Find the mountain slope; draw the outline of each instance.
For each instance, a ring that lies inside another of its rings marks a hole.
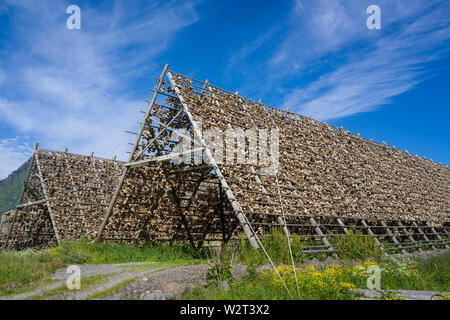
[[[0,181],[0,218],[2,213],[6,212],[15,208],[23,186],[23,182],[26,176],[27,170],[29,166],[31,158],[30,158],[16,170],[11,173],[6,179]]]

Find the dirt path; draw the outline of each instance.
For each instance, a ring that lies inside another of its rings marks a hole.
[[[167,268],[158,263],[144,262],[136,263],[107,264],[91,265],[80,265],[81,280],[82,286],[82,290],[69,290],[66,285],[66,281],[70,274],[66,273],[67,268],[58,269],[50,278],[55,282],[24,293],[2,297],[0,299],[5,300],[45,299],[85,299],[90,296],[104,292],[126,281],[135,279],[159,270],[163,270]],[[94,284],[90,285],[86,288],[83,288],[83,281],[88,281],[88,279],[92,281],[96,276],[97,284],[94,280]],[[103,277],[104,281],[100,281]]]

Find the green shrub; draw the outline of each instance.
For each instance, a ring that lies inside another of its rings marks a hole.
[[[297,286],[292,266],[281,266],[277,267],[277,271],[281,276],[284,282],[288,288],[294,299],[308,300],[315,299],[329,299],[336,300],[351,299],[354,297],[350,290],[356,287],[349,280],[351,271],[347,268],[335,265],[323,270],[319,270],[312,266],[305,269],[296,268],[296,273],[298,281],[300,296],[297,292]],[[205,299],[234,300],[248,299],[255,300],[288,300],[292,297],[287,291],[277,274],[274,270],[268,270],[263,272],[257,272],[253,277],[245,277],[232,283],[230,290],[224,291],[218,290],[212,286],[205,288],[199,286],[187,292],[183,295],[182,299]]]
[[[215,249],[210,249],[212,263],[209,264],[210,267],[206,273],[206,277],[209,285],[210,284],[216,285],[220,282],[225,280],[230,283],[234,281],[232,274],[232,268],[234,261],[234,250],[229,247],[225,245],[220,248]]]
[[[269,232],[260,236],[261,242],[267,253],[275,264],[292,264],[287,237],[280,227],[274,227],[269,230]],[[261,248],[258,250],[254,250],[249,244],[244,234],[241,234],[238,247],[239,261],[246,264],[254,264],[258,265],[265,264],[269,262],[265,254]],[[291,249],[294,262],[298,262],[302,260],[303,256],[301,252],[305,244],[299,235],[295,234],[290,234]]]
[[[333,241],[333,245],[337,251],[338,256],[342,259],[347,260],[354,259],[363,260],[369,258],[379,258],[383,256],[383,253],[379,246],[375,243],[375,238],[372,236],[363,235],[359,230],[349,230],[348,234],[339,236]]]
[[[381,271],[381,282],[382,288],[392,290],[398,289],[413,290],[443,291],[448,292],[450,289],[450,252],[444,254],[426,259],[391,258],[385,260],[380,263]]]

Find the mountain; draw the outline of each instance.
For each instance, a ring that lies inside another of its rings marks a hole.
[[[20,194],[23,187],[23,182],[26,177],[27,171],[31,161],[31,158],[30,158],[16,170],[11,173],[8,177],[3,180],[0,180],[0,218],[2,213],[6,212],[15,208],[19,199]]]

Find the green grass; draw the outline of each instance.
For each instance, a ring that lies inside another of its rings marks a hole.
[[[379,264],[382,270],[381,285],[383,289],[390,290],[400,289],[411,290],[443,291],[450,292],[450,252],[447,252],[438,256],[426,259],[387,259]]]
[[[27,300],[42,300],[60,295],[67,293],[72,293],[75,291],[67,289],[66,282],[60,286],[56,288],[46,291],[41,294],[28,297]],[[90,287],[95,285],[100,284],[106,281],[109,275],[95,275],[97,276],[82,277],[80,282],[81,288],[78,290],[84,290]]]
[[[260,237],[262,243],[268,254],[274,263],[279,264],[291,264],[291,259],[286,235],[283,232],[281,228],[274,228],[269,229],[269,232]],[[261,265],[269,262],[265,254],[261,249],[257,251],[250,246],[244,234],[241,234],[237,248],[238,262],[250,265]],[[303,261],[304,257],[301,252],[303,247],[308,244],[296,234],[291,234],[292,239],[291,244],[294,262]]]
[[[58,260],[68,264],[99,264],[114,263],[137,262],[150,262],[154,261],[165,262],[182,262],[186,264],[198,263],[202,257],[203,251],[199,252],[194,251],[191,246],[174,243],[170,244],[154,244],[150,243],[142,247],[124,244],[107,242],[105,243],[92,243],[87,240],[72,242],[66,242],[59,246],[49,250],[51,256]]]
[[[20,252],[8,251],[0,251],[0,295],[8,295],[16,293],[21,293],[32,289],[43,284],[49,283],[48,277],[58,268],[62,268],[65,264],[52,257],[45,251],[25,250]]]
[[[380,248],[376,243],[374,237],[370,236],[363,235],[361,231],[357,230],[349,230],[349,234],[338,236],[337,238],[330,240],[333,246],[337,251],[337,255],[344,260],[349,260],[353,259],[362,260],[369,258],[380,258],[385,255]]]
[[[120,267],[128,271],[137,271],[144,270],[150,268],[160,268],[162,269],[155,270],[148,273],[149,274],[169,268],[179,266],[184,264],[178,262],[169,262],[165,263],[160,263],[144,264],[136,266],[132,265],[125,265]],[[94,293],[96,294],[91,295],[86,298],[88,300],[95,299],[99,299],[113,294],[122,288],[135,281],[135,279],[128,279],[110,288],[100,292]]]
[[[374,237],[364,235],[359,231],[354,231],[350,230],[349,234],[340,236],[336,238],[329,238],[333,246],[337,251],[337,255],[344,260],[352,260],[350,259],[363,260],[369,258],[379,258],[385,255],[376,244]],[[261,241],[268,254],[275,264],[292,264],[286,236],[283,232],[281,228],[271,228],[268,233],[261,235]],[[305,239],[295,233],[291,233],[291,244],[293,259],[295,263],[307,261],[314,258],[322,260],[331,255],[325,252],[321,253],[302,253],[303,248],[314,245],[312,239]],[[238,246],[239,261],[245,264],[252,264],[259,265],[268,263],[268,259],[262,250],[256,251],[250,247],[244,235],[241,235]]]
[[[189,245],[171,244],[149,244],[143,247],[114,243],[91,243],[85,239],[81,241],[64,243],[60,246],[46,250],[0,251],[0,295],[10,295],[32,290],[36,287],[51,283],[49,276],[54,273],[56,269],[72,264],[95,264],[137,262],[164,262],[166,266],[176,266],[200,263],[203,252],[195,252]],[[140,266],[132,266],[132,270],[139,270]]]
[[[235,300],[247,299],[256,300],[287,300],[291,299],[310,300],[326,299],[329,300],[341,300],[354,299],[355,295],[349,290],[355,286],[349,281],[351,277],[351,270],[343,267],[335,266],[329,268],[325,270],[318,270],[314,268],[300,269],[296,268],[295,275],[291,266],[280,266],[276,268],[283,281],[282,282],[275,271],[270,270],[253,274],[248,274],[241,279],[232,282],[229,291],[224,291],[218,290],[216,286],[209,286],[205,288],[198,286],[184,292],[182,299],[193,299],[200,300],[204,299]],[[296,274],[298,281],[299,289],[297,292],[297,285],[295,279]],[[284,284],[289,290],[289,292],[285,289]]]
[[[99,299],[100,299],[113,294],[119,290],[125,287],[129,284],[135,281],[133,280],[135,279],[128,279],[108,289],[94,294],[87,297],[86,296],[86,300]]]
[[[446,292],[450,291],[450,253],[447,252],[438,256],[426,259],[389,258],[381,257],[369,259],[356,266],[346,262],[341,265],[333,265],[321,270],[309,267],[299,268],[296,272],[300,290],[300,294],[297,293],[295,278],[292,268],[289,263],[276,268],[289,289],[294,299],[315,299],[338,300],[353,299],[357,296],[349,289],[358,288],[367,288],[367,279],[372,274],[368,273],[368,266],[377,265],[381,270],[381,289],[385,291],[402,289],[407,290],[420,290]],[[277,274],[272,270],[261,272],[255,272],[255,266],[249,265],[246,276],[239,280],[229,281],[232,287],[227,291],[218,290],[214,282],[207,287],[197,286],[185,292],[181,299],[191,300],[216,299],[220,300],[237,299],[292,299],[283,285]],[[352,251],[347,255],[355,258],[355,251]],[[358,255],[367,251],[356,251]],[[386,298],[392,298],[388,294]]]

